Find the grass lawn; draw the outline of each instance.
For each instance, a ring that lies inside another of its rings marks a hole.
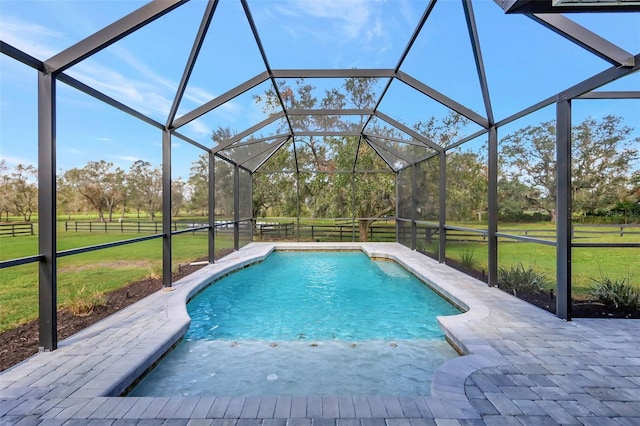
[[[572,291],[575,298],[583,298],[588,295],[594,281],[606,276],[612,279],[630,278],[630,282],[640,289],[640,248],[574,248],[572,250]],[[520,263],[526,267],[531,266],[537,271],[544,273],[548,279],[548,288],[555,288],[556,264],[556,247],[541,244],[522,242],[501,238],[498,247],[498,257],[499,267],[507,269]],[[640,242],[640,228],[626,229],[624,235],[620,237],[619,228],[581,225],[575,229],[579,229],[573,242]],[[459,260],[470,251],[477,262],[476,268],[487,270],[487,243],[470,242],[447,242],[447,257]],[[524,236],[524,230],[528,231],[529,236],[537,236],[530,230],[550,231],[546,235],[555,230],[555,225],[551,223],[542,223],[518,224],[499,224],[499,232]],[[476,228],[487,229],[481,225],[476,224]],[[465,223],[457,225],[471,227]],[[601,233],[604,231],[612,231],[612,233]]]
[[[71,256],[63,257],[58,260],[58,303],[60,307],[67,307],[78,298],[87,298],[97,293],[105,293],[147,277],[160,277],[162,273],[162,239],[155,239],[142,242]],[[38,302],[38,263],[0,269],[0,332],[4,331],[24,322],[37,318]],[[176,270],[179,265],[207,256],[208,244],[206,232],[194,234],[188,233],[177,235],[172,238],[173,269]],[[144,236],[143,234],[95,233],[65,232],[63,222],[58,222],[58,251]],[[0,241],[0,260],[30,256],[37,254],[38,236],[23,236],[19,237],[3,237]],[[219,235],[216,239],[216,250],[231,247],[234,241],[226,235]]]

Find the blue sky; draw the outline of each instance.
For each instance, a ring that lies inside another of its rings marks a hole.
[[[415,0],[343,0],[313,1],[248,0],[272,69],[343,68],[394,68],[427,3]],[[501,119],[609,67],[609,64],[521,15],[505,16],[492,0],[482,0],[473,2],[495,117]],[[206,3],[201,0],[194,0],[66,71],[70,75],[164,124]],[[159,166],[161,159],[161,132],[61,83],[58,87],[58,169],[82,167],[89,161],[103,159],[126,169],[138,158]],[[121,0],[0,0],[0,39],[44,60],[139,7],[145,2]],[[483,115],[485,114],[460,0],[440,0],[400,69]],[[180,108],[179,116],[265,70],[239,1],[221,0]],[[11,168],[19,163],[37,165],[36,72],[4,55],[0,57],[0,155]],[[264,91],[267,86],[262,85],[181,128],[181,132],[209,147],[211,130],[221,126],[240,132],[266,117],[251,97]],[[640,14],[574,14],[569,17],[634,54],[640,53]],[[409,125],[418,120],[446,115],[446,108],[395,81],[379,108],[382,112]],[[626,124],[637,127],[636,135],[640,135],[640,101],[574,101],[574,119],[577,123],[587,116],[599,117],[611,113],[624,116]],[[187,178],[191,163],[202,151],[176,139],[173,145],[173,176]],[[553,107],[504,128],[505,133],[555,117]],[[612,85],[610,90],[640,90],[640,72]],[[341,84],[334,80],[307,80],[321,89]]]

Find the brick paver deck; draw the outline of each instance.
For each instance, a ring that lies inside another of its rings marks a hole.
[[[58,351],[39,354],[0,374],[0,424],[35,425],[157,425],[273,426],[399,426],[458,425],[640,425],[640,320],[580,319],[567,322],[398,244],[388,243],[275,243],[254,243],[176,283],[173,291],[160,291],[60,343]],[[462,315],[440,318],[440,323],[448,338],[466,354],[442,365],[435,373],[430,397],[288,397],[118,397],[127,388],[183,335],[190,324],[185,305],[189,296],[218,276],[245,265],[262,259],[276,247],[283,249],[361,249],[371,256],[393,258],[469,311]]]

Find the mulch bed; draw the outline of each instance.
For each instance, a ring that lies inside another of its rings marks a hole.
[[[572,305],[572,317],[577,318],[615,318],[640,319],[640,311],[629,309],[616,309],[615,307],[605,305],[595,300],[585,299],[574,299]],[[527,293],[515,294],[515,296],[530,303],[554,314],[556,313],[556,296],[554,291],[536,293]],[[460,262],[454,259],[446,258],[446,264],[484,282],[488,281],[485,271],[472,270],[470,271]]]
[[[162,283],[161,278],[146,278],[106,294],[107,300],[106,305],[96,307],[88,316],[75,316],[67,309],[58,310],[58,340],[62,340],[153,293],[162,289]],[[39,348],[38,321],[34,320],[0,334],[0,371],[3,371],[37,353]],[[178,272],[173,275],[173,281],[181,279],[206,265],[201,264],[196,265],[181,265]],[[220,257],[228,253],[220,253]]]

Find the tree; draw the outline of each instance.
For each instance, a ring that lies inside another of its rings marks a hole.
[[[22,216],[25,221],[30,221],[33,212],[37,210],[37,202],[38,194],[37,177],[38,173],[36,168],[31,165],[26,165],[18,164],[9,179],[10,196],[13,206],[18,214]]]
[[[0,159],[0,221],[2,214],[5,214],[6,221],[9,221],[9,213],[11,212],[12,206],[11,200],[12,196],[10,181],[9,169],[6,163],[5,159]]]
[[[138,217],[140,217],[140,210],[143,209],[147,212],[150,220],[154,220],[157,211],[161,208],[162,198],[162,173],[159,167],[152,167],[151,163],[143,160],[137,160],[131,165],[126,178],[129,205],[133,207],[137,210]]]
[[[100,222],[112,221],[114,209],[126,199],[126,194],[125,181],[126,175],[125,171],[117,167],[113,170],[113,164],[100,159],[98,162],[90,161],[82,168],[74,168],[69,170],[64,173],[64,179],[76,190],[83,195],[92,207],[97,211]],[[105,210],[108,216],[105,219]]]
[[[197,160],[193,161],[190,169],[190,173],[187,184],[189,195],[189,209],[193,211],[199,211],[202,216],[208,209],[209,183],[209,153],[204,153],[199,156]]]
[[[638,150],[632,146],[639,141],[627,140],[633,129],[623,125],[620,117],[609,115],[598,121],[590,117],[572,129],[572,184],[573,204],[575,211],[592,211],[604,205],[614,203],[624,189],[628,181],[631,167],[638,156]],[[503,138],[501,144],[502,173],[509,179],[515,179],[529,187],[529,193],[523,194],[531,207],[538,207],[548,212],[555,222],[556,186],[556,130],[555,121],[551,120],[536,126],[529,126]]]
[[[361,145],[358,162],[366,169],[367,162],[382,162],[371,149],[367,150],[365,141],[360,144],[358,137],[322,137],[312,136],[295,139],[295,157],[298,167],[296,171],[299,188],[294,184],[291,173],[269,175],[268,180],[262,177],[254,180],[254,207],[264,211],[274,205],[285,206],[287,211],[292,211],[298,194],[301,208],[314,217],[350,217],[354,215],[360,218],[359,225],[362,240],[366,240],[369,227],[376,218],[395,210],[395,193],[393,189],[393,175],[386,165],[380,166],[389,171],[388,175],[377,173],[353,177],[354,155]],[[368,78],[351,78],[346,80],[341,88],[326,89],[322,100],[314,96],[315,87],[298,78],[291,87],[284,81],[278,81],[279,91],[287,108],[298,109],[342,109],[348,105],[357,108],[374,108],[377,97],[375,91],[377,80]],[[296,131],[348,130],[352,128],[361,128],[364,122],[354,123],[341,120],[339,116],[323,115],[296,115],[289,117],[292,128]],[[268,89],[265,94],[253,97],[266,113],[272,114],[282,110],[274,89]],[[274,161],[293,160],[286,156],[280,157],[274,156],[265,166]]]
[[[175,217],[179,216],[180,212],[183,207],[185,203],[185,190],[186,184],[180,177],[176,180],[173,180],[171,184],[171,208],[172,216]]]
[[[66,212],[69,220],[71,219],[71,214],[79,212],[86,207],[86,198],[81,195],[67,179],[67,173],[57,177],[57,207],[60,212]]]

